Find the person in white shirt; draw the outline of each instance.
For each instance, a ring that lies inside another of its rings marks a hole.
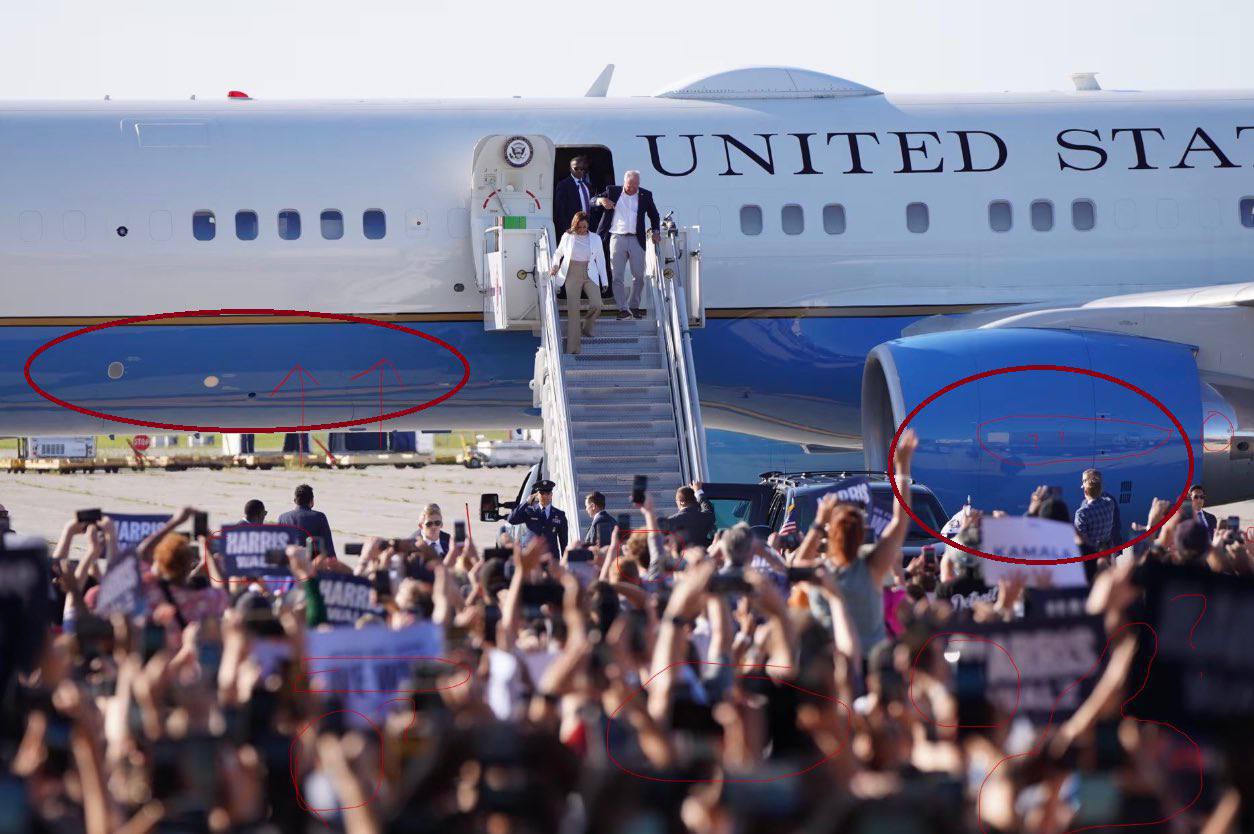
[[[639,187],[640,175],[638,171],[626,171],[623,186],[611,186],[598,196],[592,215],[593,225],[598,235],[610,235],[611,276],[616,304],[619,310],[618,319],[643,318],[644,312],[639,305],[645,282],[645,242],[646,228],[655,245],[660,242],[660,216],[650,191]],[[626,269],[629,263],[633,277],[632,287],[629,295],[626,287]]]
[[[566,287],[567,325],[566,351],[571,354],[580,354],[582,336],[592,337],[594,325],[602,309],[601,290],[609,286],[601,240],[589,232],[588,214],[581,210],[573,215],[569,231],[564,233],[555,252],[550,275],[558,278],[557,285]],[[580,314],[580,298],[586,294],[588,301],[586,314]]]

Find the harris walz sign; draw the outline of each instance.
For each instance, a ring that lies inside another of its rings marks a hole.
[[[240,524],[223,527],[218,548],[222,558],[223,568],[228,578],[287,577],[291,575],[286,558],[272,564],[266,555],[273,550],[284,550],[290,545],[304,545],[307,533],[297,527],[285,525],[270,525]]]

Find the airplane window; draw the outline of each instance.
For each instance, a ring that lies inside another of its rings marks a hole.
[[[376,209],[368,209],[363,214],[363,231],[365,238],[373,240],[382,239],[386,233],[386,223],[385,214],[382,210]]]
[[[1037,231],[1044,232],[1052,230],[1054,223],[1054,214],[1052,201],[1044,200],[1036,200],[1031,203],[1031,221],[1033,229]]]
[[[919,203],[915,202],[908,205],[906,209],[906,217],[908,230],[913,233],[924,233],[928,231],[930,224],[930,220],[928,206],[924,203]]]
[[[279,212],[278,219],[278,229],[280,238],[287,240],[294,240],[299,238],[301,231],[301,225],[299,212],[295,210],[284,210]]]
[[[214,239],[216,232],[216,225],[215,216],[212,211],[205,210],[195,211],[193,217],[193,234],[196,240],[206,241]]]
[[[804,216],[802,206],[795,204],[787,204],[782,207],[781,212],[781,224],[783,232],[789,235],[800,235],[804,230]]]
[[[837,204],[829,204],[824,206],[823,213],[823,217],[824,229],[827,234],[832,235],[843,234],[846,230],[846,220],[845,211],[843,205]]]
[[[1010,230],[1012,226],[1012,208],[1010,202],[1003,200],[999,200],[989,203],[989,223],[993,231],[998,232],[1005,232]]]
[[[330,240],[337,240],[343,237],[343,220],[342,213],[337,210],[324,210],[321,214],[320,220],[322,238]]]
[[[742,234],[754,236],[761,234],[763,227],[763,218],[760,206],[754,205],[743,205],[740,210],[740,223]]]
[[[1254,197],[1243,197],[1240,201],[1240,217],[1242,225],[1247,228],[1254,228]]]
[[[1095,206],[1092,200],[1085,199],[1079,199],[1072,202],[1072,218],[1073,226],[1076,230],[1085,231],[1092,230],[1095,226]]]
[[[248,210],[237,211],[235,218],[235,226],[237,238],[241,240],[253,240],[257,238],[259,226],[258,217],[255,211]]]

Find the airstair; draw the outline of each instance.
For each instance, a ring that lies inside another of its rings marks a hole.
[[[691,329],[705,326],[700,284],[698,227],[678,227],[668,215],[660,247],[649,241],[646,256],[645,318],[614,320],[614,304],[605,303],[610,315],[596,322],[593,337],[583,337],[580,355],[565,354],[566,302],[557,300],[555,279],[549,277],[553,243],[547,228],[509,228],[503,224],[485,233],[482,269],[486,330],[530,330],[539,336],[532,390],[543,420],[544,476],[555,482],[554,504],[567,512],[573,538],[587,529],[582,497],[593,490],[604,493],[610,514],[630,513],[634,527],[642,527],[642,517],[630,502],[633,476],[645,475],[660,511],[673,512],[673,493],[680,485],[707,478],[706,448],[691,348]]]

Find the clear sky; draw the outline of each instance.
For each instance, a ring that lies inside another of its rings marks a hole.
[[[789,64],[829,72],[890,92],[973,91],[1071,89],[1070,72],[1098,71],[1102,86],[1137,89],[1254,87],[1254,4],[1246,0],[1044,0],[864,0],[860,2],[697,0],[619,4],[555,2],[549,0],[173,0],[0,0],[0,98],[154,98],[217,97],[236,87],[263,98],[529,96],[581,95],[606,62],[618,65],[611,95],[646,95],[687,76],[740,65]]]

